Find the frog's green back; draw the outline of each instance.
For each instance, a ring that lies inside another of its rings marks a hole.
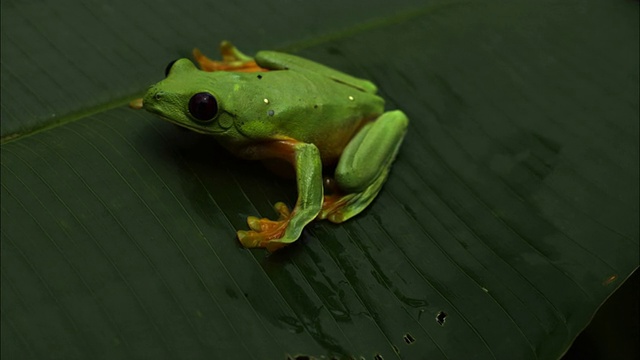
[[[377,86],[368,80],[358,78],[313,61],[309,60],[294,55],[273,51],[261,51],[256,54],[255,59],[257,64],[264,68],[275,70],[293,70],[301,72],[312,72],[318,74],[324,75],[336,81],[356,88],[362,91],[374,94],[377,92]]]
[[[275,140],[285,137],[315,144],[320,150],[324,159],[336,159],[356,131],[366,122],[374,119],[382,113],[384,108],[384,100],[376,95],[333,80],[320,73],[290,69],[269,71],[262,73],[207,73],[212,93],[218,94],[220,107],[234,119],[235,127],[239,135],[231,139],[223,139],[224,135],[219,136],[223,142],[231,140],[231,145],[240,145],[257,141]]]

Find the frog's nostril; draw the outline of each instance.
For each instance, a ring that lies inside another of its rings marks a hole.
[[[145,98],[149,100],[153,100],[158,101],[162,99],[164,97],[165,93],[154,86],[151,86],[147,91]]]

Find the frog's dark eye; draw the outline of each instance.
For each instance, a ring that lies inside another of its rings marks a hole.
[[[189,111],[192,116],[198,120],[205,122],[210,121],[214,119],[218,112],[218,107],[217,102],[214,96],[209,93],[205,92],[201,92],[196,94],[192,96],[189,102]]]
[[[166,66],[165,71],[165,77],[167,77],[168,76],[171,69],[174,64],[177,60],[177,59],[172,61]]]

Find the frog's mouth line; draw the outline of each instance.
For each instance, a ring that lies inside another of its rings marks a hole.
[[[221,134],[227,131],[228,129],[221,128],[221,130],[215,130],[211,128],[206,128],[206,129],[189,124],[177,121],[173,119],[163,116],[162,113],[152,106],[144,106],[146,105],[143,100],[139,108],[143,108],[149,112],[163,119],[164,120],[179,126],[201,134]],[[213,121],[211,123],[206,124],[213,127],[218,121]]]
[[[160,116],[162,119],[181,127],[185,128],[198,133],[205,134],[219,134],[223,133],[227,131],[227,129],[220,130],[206,129],[201,128],[182,123],[166,117],[162,116]],[[216,122],[213,122],[209,125],[212,125]]]

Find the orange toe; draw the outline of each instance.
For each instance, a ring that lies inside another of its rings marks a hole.
[[[248,226],[252,230],[241,230],[237,231],[237,235],[238,239],[245,248],[255,248],[257,247],[266,248],[270,251],[274,251],[286,245],[273,240],[282,238],[289,224],[291,213],[288,207],[284,203],[280,202],[273,206],[279,214],[279,220],[271,220],[267,218],[258,218],[250,215],[247,219]]]

